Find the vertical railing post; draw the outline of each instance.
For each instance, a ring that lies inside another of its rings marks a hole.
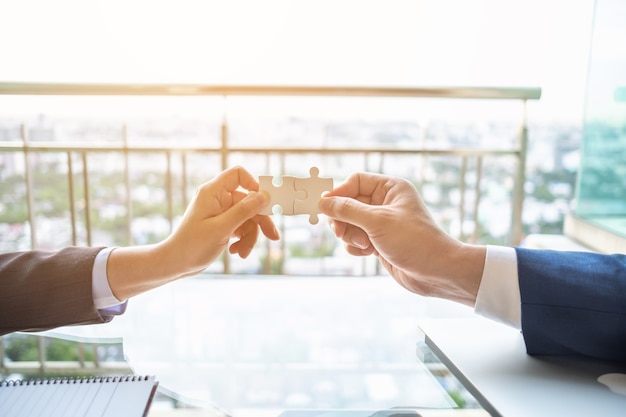
[[[189,201],[187,193],[188,187],[187,161],[187,152],[183,151],[181,154],[181,183],[182,193],[181,198],[183,210],[187,207]]]
[[[266,256],[262,266],[263,270],[263,273],[267,275],[272,274],[273,270],[272,269],[272,241],[269,239],[264,239],[265,243]],[[266,151],[263,153],[265,158],[265,162],[264,173],[271,173],[270,166],[271,168],[271,156],[270,152]]]
[[[131,191],[130,168],[130,154],[128,144],[128,125],[124,124],[122,127],[122,141],[123,149],[124,171],[125,196],[126,208],[126,231],[127,243],[130,247],[134,244],[134,240],[132,232],[133,212],[132,196]]]
[[[0,370],[2,373],[6,373],[5,354],[4,341],[2,336],[0,336]]]
[[[24,122],[21,126],[21,136],[23,147],[25,178],[26,191],[28,215],[28,220],[30,225],[31,241],[31,249],[37,249],[37,238],[36,223],[34,211],[33,181],[30,160],[28,127]]]
[[[173,212],[173,205],[174,207],[173,198],[173,192],[172,169],[172,152],[169,150],[165,152],[166,160],[166,187],[167,209],[167,216],[169,224],[169,232],[171,233],[174,227]]]
[[[72,245],[76,246],[78,244],[77,239],[76,213],[75,202],[75,194],[74,183],[73,170],[72,153],[68,150],[66,154],[67,158],[68,174],[68,181],[69,207],[71,224],[72,234]]]
[[[473,216],[474,230],[470,242],[473,243],[477,243],[478,241],[480,231],[479,228],[480,224],[479,215],[479,209],[481,197],[481,185],[482,177],[483,157],[479,155],[476,158],[476,178],[474,192],[475,195],[473,209]]]
[[[86,364],[85,363],[85,352],[84,343],[82,342],[77,342],[77,350],[78,362],[81,368],[85,368]]]
[[[279,268],[276,272],[281,275],[284,274],[287,250],[286,245],[286,239],[280,239],[279,243],[280,245],[280,257]],[[279,160],[280,172],[279,170],[281,176],[286,174],[286,155],[284,152],[280,152],[278,156],[279,156]],[[286,225],[284,219],[285,218],[281,218],[280,225],[280,235],[285,237],[286,233]]]
[[[92,229],[90,207],[89,184],[88,166],[87,157],[87,152],[83,150],[81,153],[82,158],[83,170],[83,181],[84,199],[85,221],[86,232],[87,246],[92,246]]]
[[[465,240],[464,228],[465,210],[466,186],[467,162],[467,156],[461,156],[461,167],[459,177],[459,188],[460,198],[458,214],[459,216],[459,229],[458,240]]]
[[[510,245],[517,245],[521,242],[522,236],[522,217],[524,194],[527,149],[528,145],[528,138],[526,112],[526,99],[522,100],[522,120],[517,140],[518,152],[518,157],[517,172],[515,178],[515,183],[513,193],[511,228]]]
[[[423,128],[421,129],[420,142],[419,149],[425,150],[421,154],[421,164],[419,172],[419,176],[418,181],[419,187],[421,187],[425,184],[426,176],[427,168],[426,168],[428,156],[428,152],[425,152],[427,148],[427,144],[429,123],[427,119],[423,124]]]
[[[221,128],[221,169],[224,170],[228,167],[229,145],[228,128],[227,99],[224,95],[224,107]]]
[[[96,369],[100,369],[101,367],[100,358],[98,352],[98,348],[99,344],[97,343],[92,343],[93,361],[94,366]]]
[[[378,172],[382,174],[384,172],[385,166],[385,159],[386,153],[384,152],[380,152],[379,155],[380,159],[379,161]]]
[[[40,368],[40,372],[42,375],[46,373],[47,368],[46,359],[46,348],[45,337],[43,336],[38,336],[37,339],[38,353],[38,357]]]
[[[223,99],[224,104],[222,121],[221,126],[221,146],[220,150],[221,156],[221,168],[223,172],[228,166],[228,154],[229,150],[228,137],[227,110],[227,96],[224,96]],[[224,251],[222,256],[223,264],[223,274],[229,274],[231,269],[230,266],[230,257],[228,251]]]

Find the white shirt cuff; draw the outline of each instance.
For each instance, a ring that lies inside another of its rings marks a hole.
[[[97,309],[99,310],[118,305],[122,303],[113,294],[109,284],[106,269],[107,264],[110,253],[116,248],[114,247],[110,247],[102,250],[97,254],[94,263],[92,273],[92,291],[94,303]]]
[[[514,248],[487,245],[485,264],[482,277],[477,296],[475,307],[475,313],[516,328],[521,330],[521,300],[517,268],[517,260]]]

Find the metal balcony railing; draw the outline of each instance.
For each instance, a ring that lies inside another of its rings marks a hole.
[[[99,96],[216,96],[225,98],[232,96],[368,97],[459,99],[519,101],[522,105],[519,127],[514,146],[506,149],[481,147],[442,149],[403,149],[395,147],[293,147],[242,147],[231,144],[229,136],[230,128],[225,109],[222,117],[219,146],[179,146],[173,145],[143,146],[129,145],[126,126],[122,130],[122,144],[71,143],[61,140],[52,141],[30,140],[28,123],[22,124],[18,140],[0,141],[0,153],[23,153],[24,177],[31,233],[31,248],[39,247],[34,207],[33,163],[31,156],[36,153],[48,153],[65,154],[67,159],[67,176],[69,191],[69,207],[73,244],[77,243],[78,218],[75,204],[78,186],[74,182],[75,172],[82,171],[84,218],[87,245],[92,245],[92,224],[90,213],[89,155],[107,153],[119,154],[123,158],[126,194],[128,245],[133,243],[130,231],[133,216],[129,170],[129,155],[147,153],[164,155],[165,161],[167,215],[173,228],[174,208],[173,162],[179,163],[183,197],[182,204],[187,204],[188,159],[191,154],[210,154],[218,157],[222,169],[229,167],[233,155],[254,155],[265,160],[268,166],[271,158],[280,162],[280,174],[285,174],[285,160],[296,155],[314,154],[326,157],[348,155],[362,157],[366,169],[381,172],[385,158],[397,156],[424,158],[443,155],[459,158],[461,162],[458,183],[460,198],[458,213],[461,224],[470,211],[475,228],[470,237],[477,235],[481,183],[484,157],[514,157],[516,165],[514,169],[509,243],[516,244],[521,240],[526,156],[528,137],[526,114],[526,101],[539,99],[542,93],[539,88],[455,87],[427,87],[421,88],[342,86],[263,86],[180,84],[72,84],[0,82],[0,95]],[[466,178],[471,168],[471,174],[475,179],[472,189],[468,189]],[[375,155],[379,166],[371,166],[371,155]],[[229,273],[228,259],[224,258],[224,272]],[[473,208],[467,211],[465,205],[470,200]],[[80,162],[77,168],[77,155]]]
[[[83,340],[79,338],[71,338],[66,335],[48,336],[20,333],[0,336],[0,381],[2,376],[21,375],[26,378],[40,378],[50,374],[67,376],[86,375],[132,374],[132,370],[125,360],[112,360],[108,358],[103,359],[100,351],[112,348],[121,351],[122,338],[100,338],[96,340]],[[36,357],[29,360],[12,360],[5,350],[5,344],[9,346],[17,340],[18,346],[23,346],[20,341],[28,340],[34,343],[34,350]],[[48,353],[48,345],[60,342],[71,345],[70,350],[76,358],[75,360],[50,360]]]

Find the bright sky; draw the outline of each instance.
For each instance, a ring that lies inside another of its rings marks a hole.
[[[592,0],[304,0],[18,0],[0,0],[0,81],[118,82],[174,82],[178,83],[384,85],[413,86],[435,85],[498,86],[539,86],[544,89],[541,103],[532,103],[530,118],[576,120],[581,119],[593,4]]]

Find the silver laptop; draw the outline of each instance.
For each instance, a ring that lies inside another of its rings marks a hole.
[[[519,331],[483,318],[464,319],[441,319],[425,321],[419,325],[425,336],[425,342],[484,408],[488,412],[494,416],[512,417],[547,416],[626,416],[626,365],[614,364],[582,359],[547,357],[534,357],[526,354],[523,338]]]

